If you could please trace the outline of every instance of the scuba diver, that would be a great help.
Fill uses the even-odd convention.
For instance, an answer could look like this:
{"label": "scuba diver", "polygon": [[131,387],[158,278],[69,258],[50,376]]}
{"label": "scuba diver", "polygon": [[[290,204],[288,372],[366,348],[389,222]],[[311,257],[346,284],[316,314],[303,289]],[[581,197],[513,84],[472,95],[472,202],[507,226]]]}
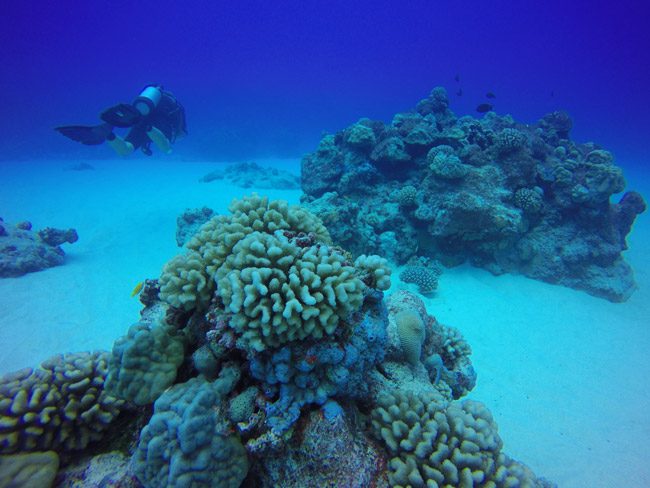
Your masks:
{"label": "scuba diver", "polygon": [[[119,155],[124,156],[131,154],[136,149],[140,148],[145,155],[152,155],[150,146],[152,142],[161,150],[166,153],[170,153],[172,144],[180,137],[187,134],[187,130],[184,109],[171,92],[164,90],[162,86],[153,84],[146,86],[132,104],[121,103],[109,108],[101,113],[100,117],[103,123],[95,126],[61,126],[54,129],[71,139],[87,145],[97,145],[107,142]],[[123,138],[113,132],[113,128],[130,128],[128,134]]]}

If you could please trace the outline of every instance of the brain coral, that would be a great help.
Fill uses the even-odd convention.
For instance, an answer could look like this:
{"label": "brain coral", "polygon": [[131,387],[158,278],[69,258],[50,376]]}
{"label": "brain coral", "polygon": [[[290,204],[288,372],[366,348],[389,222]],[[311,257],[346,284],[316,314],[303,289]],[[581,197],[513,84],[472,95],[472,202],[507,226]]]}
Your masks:
{"label": "brain coral", "polygon": [[55,356],[42,363],[40,369],[25,369],[0,377],[0,454],[30,451],[61,450],[74,450],[83,449],[92,441],[100,439],[112,420],[117,416],[124,402],[104,392],[104,384],[107,368],[108,352],[72,353]]}
{"label": "brain coral", "polygon": [[260,351],[268,347],[276,347],[293,340],[301,340],[308,337],[319,338],[333,333],[342,318],[359,308],[363,299],[363,284],[355,275],[355,269],[345,264],[345,257],[327,246],[298,247],[278,231],[275,235],[254,232],[238,243],[217,273],[218,293],[227,309],[234,314],[230,325],[241,334],[241,340],[254,349]]}

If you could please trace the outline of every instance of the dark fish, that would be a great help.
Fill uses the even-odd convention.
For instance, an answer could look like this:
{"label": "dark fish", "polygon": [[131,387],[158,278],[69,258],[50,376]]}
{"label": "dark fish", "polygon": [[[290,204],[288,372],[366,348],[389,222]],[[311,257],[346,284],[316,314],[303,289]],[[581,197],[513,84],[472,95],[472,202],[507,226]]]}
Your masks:
{"label": "dark fish", "polygon": [[550,94],[550,95],[553,99],[554,95],[554,91],[551,91]]}
{"label": "dark fish", "polygon": [[462,88],[460,88],[456,93],[457,96],[462,96],[463,92]]}
{"label": "dark fish", "polygon": [[493,107],[491,104],[487,103],[481,103],[483,104],[479,104],[476,108],[476,111],[480,113],[485,113],[490,111],[494,108]]}
{"label": "dark fish", "polygon": [[495,99],[496,97],[496,95],[492,92],[487,92],[485,96],[490,99]]}
{"label": "dark fish", "polygon": [[454,78],[456,82],[459,82],[460,81],[460,77],[459,74],[456,74]]}

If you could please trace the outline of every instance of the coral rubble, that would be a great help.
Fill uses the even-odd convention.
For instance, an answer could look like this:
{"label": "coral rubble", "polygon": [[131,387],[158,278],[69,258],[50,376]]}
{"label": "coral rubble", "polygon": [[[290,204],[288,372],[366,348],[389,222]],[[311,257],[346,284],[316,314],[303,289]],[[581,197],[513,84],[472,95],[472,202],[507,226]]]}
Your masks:
{"label": "coral rubble", "polygon": [[324,136],[316,150],[302,159],[303,203],[332,227],[332,240],[356,254],[375,253],[402,263],[415,256],[433,257],[448,266],[467,261],[497,274],[508,272],[522,273],[533,278],[583,290],[612,301],[624,301],[635,291],[632,271],[620,253],[626,249],[626,238],[637,215],[645,210],[645,202],[637,192],[626,192],[615,204],[609,200],[625,189],[625,180],[611,153],[592,143],[578,144],[570,139],[571,120],[565,112],[550,113],[533,125],[520,124],[510,117],[489,112],[479,120],[468,116],[457,118],[450,109],[445,89],[436,88],[411,111],[396,114],[390,124],[363,119],[335,134]]}

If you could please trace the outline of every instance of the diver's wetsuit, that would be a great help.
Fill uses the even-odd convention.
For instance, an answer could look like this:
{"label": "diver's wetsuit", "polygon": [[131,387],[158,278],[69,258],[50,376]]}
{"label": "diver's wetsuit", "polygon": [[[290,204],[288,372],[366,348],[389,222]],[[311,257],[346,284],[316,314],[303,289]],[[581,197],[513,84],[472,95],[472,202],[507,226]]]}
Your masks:
{"label": "diver's wetsuit", "polygon": [[151,155],[150,143],[152,142],[147,133],[152,126],[157,128],[166,136],[169,141],[173,143],[179,135],[187,134],[187,130],[185,116],[185,112],[183,107],[170,92],[161,90],[161,99],[149,115],[144,117],[131,128],[125,139],[127,141],[133,145],[134,149],[141,148],[145,154]]}

